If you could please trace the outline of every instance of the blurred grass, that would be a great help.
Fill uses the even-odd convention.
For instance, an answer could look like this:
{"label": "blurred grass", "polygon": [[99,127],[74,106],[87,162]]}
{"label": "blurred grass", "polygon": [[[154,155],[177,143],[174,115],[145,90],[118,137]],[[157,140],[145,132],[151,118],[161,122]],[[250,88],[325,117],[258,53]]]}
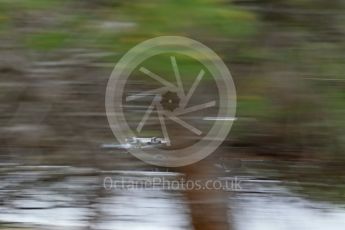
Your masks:
{"label": "blurred grass", "polygon": [[[293,13],[287,18],[283,17],[285,12],[280,13],[282,17],[277,17],[267,22],[266,15],[271,13],[250,11],[225,1],[200,0],[180,1],[167,0],[162,2],[157,0],[144,1],[102,1],[96,4],[93,0],[83,1],[75,0],[71,1],[51,0],[2,0],[0,6],[0,23],[3,36],[17,35],[16,42],[22,42],[25,48],[39,52],[52,52],[68,48],[80,48],[110,52],[111,54],[101,58],[100,61],[114,63],[120,58],[122,54],[138,43],[148,38],[161,35],[183,35],[198,39],[214,48],[224,60],[236,67],[237,63],[249,68],[271,62],[274,67],[282,64],[289,65],[302,75],[313,75],[313,78],[328,79],[344,79],[343,73],[345,69],[343,62],[344,42],[310,41],[308,39],[324,33],[322,24],[319,31],[314,29],[315,25],[306,23],[298,25],[289,24],[294,17]],[[257,94],[257,88],[265,89],[270,83],[263,73],[255,77],[250,73],[240,73],[240,75],[251,75],[250,80],[244,94],[239,96],[239,115],[252,116],[268,111],[267,107],[272,106],[262,93]],[[337,96],[330,100],[330,110],[335,113],[339,123],[343,123],[341,118],[344,99],[341,95],[343,87],[331,87]],[[310,1],[289,0],[285,4],[290,7],[308,10],[318,8],[324,4],[314,4]],[[162,60],[153,60],[158,73],[170,70],[170,65]],[[197,65],[186,61],[186,76],[195,76]],[[280,35],[287,32],[289,36],[280,38],[269,38],[273,34]],[[18,24],[26,30],[17,32]],[[241,86],[242,79],[235,76],[236,80]],[[299,23],[300,16],[296,14],[295,18]],[[324,87],[316,85],[315,90]],[[262,3],[258,0],[257,7]],[[338,6],[337,13],[342,8]],[[327,98],[329,93],[324,91]],[[245,90],[240,88],[239,93]],[[249,94],[247,89],[252,90]],[[282,29],[278,28],[284,25]]]}
{"label": "blurred grass", "polygon": [[27,10],[37,10],[37,9],[41,10],[45,10],[50,9],[61,6],[62,3],[69,2],[65,0],[2,0],[0,4],[8,9],[19,9],[23,8]]}
{"label": "blurred grass", "polygon": [[26,39],[26,46],[31,49],[33,49],[39,51],[49,51],[60,48],[66,48],[68,44],[71,44],[70,37],[71,39],[71,34],[67,32],[59,31],[44,31],[43,33],[32,35]]}

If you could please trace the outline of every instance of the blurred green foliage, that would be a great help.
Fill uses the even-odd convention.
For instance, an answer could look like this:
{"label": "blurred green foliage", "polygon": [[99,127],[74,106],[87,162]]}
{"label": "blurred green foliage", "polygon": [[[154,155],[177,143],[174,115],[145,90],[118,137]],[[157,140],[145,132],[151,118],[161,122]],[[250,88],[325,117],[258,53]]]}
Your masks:
{"label": "blurred green foliage", "polygon": [[[146,39],[162,35],[181,35],[197,39],[214,49],[232,69],[238,90],[238,117],[254,117],[259,122],[273,122],[269,125],[289,127],[295,126],[308,127],[317,120],[324,120],[337,131],[328,138],[336,139],[340,146],[345,137],[344,106],[344,54],[345,49],[343,37],[345,30],[343,25],[344,2],[320,0],[316,3],[308,0],[290,0],[286,1],[256,0],[248,2],[217,0],[149,0],[145,1],[103,0],[1,0],[0,5],[0,36],[14,45],[22,47],[24,52],[28,51],[44,54],[74,48],[108,52],[100,61],[113,64],[127,51],[138,43]],[[185,75],[192,80],[196,75],[198,64],[181,58],[181,63],[187,67]],[[161,60],[150,60],[155,63],[156,71],[165,73],[171,71],[169,64]],[[300,117],[304,123],[294,121]]]}
{"label": "blurred green foliage", "polygon": [[27,40],[25,44],[32,49],[40,51],[49,51],[54,49],[63,48],[68,44],[68,41],[71,36],[69,33],[65,32],[54,31],[48,32],[50,31],[45,31],[41,34],[35,34],[27,38]]}

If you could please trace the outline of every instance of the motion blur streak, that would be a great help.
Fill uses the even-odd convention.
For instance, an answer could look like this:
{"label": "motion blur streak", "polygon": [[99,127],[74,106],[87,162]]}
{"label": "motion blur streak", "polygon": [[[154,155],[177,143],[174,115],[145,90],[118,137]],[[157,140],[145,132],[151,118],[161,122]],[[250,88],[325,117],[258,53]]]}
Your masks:
{"label": "motion blur streak", "polygon": [[[226,229],[245,230],[324,229],[341,230],[345,224],[345,187],[344,183],[345,135],[345,39],[345,1],[337,0],[250,0],[164,0],[0,0],[0,229],[165,229],[180,229],[211,230]],[[215,114],[196,112],[182,118],[187,123],[192,123],[201,129],[218,120],[234,122],[231,132],[220,148],[209,157],[195,164],[182,168],[167,168],[148,165],[130,155],[125,146],[120,145],[113,136],[106,117],[104,103],[106,85],[113,67],[127,51],[144,40],[163,35],[184,36],[201,42],[216,52],[230,69],[235,82],[237,94],[237,113],[235,117],[219,117]],[[129,174],[135,180],[156,177],[178,177],[184,174],[187,178],[228,180],[235,176],[241,179],[243,191],[194,190],[188,191],[143,188],[135,191],[117,190],[108,191],[103,188],[104,177],[120,178]],[[185,89],[189,90],[200,70],[195,64],[177,55],[176,60]],[[200,85],[190,100],[194,105],[205,103],[208,96],[218,97],[206,72]],[[139,70],[128,84],[126,93],[133,95],[157,86],[153,80],[143,80]],[[168,56],[151,63],[150,70],[168,80],[173,74]],[[124,108],[134,114],[128,121],[135,130],[146,109],[147,100]],[[149,117],[142,129],[143,138],[162,137],[158,121]],[[195,142],[193,133],[182,133],[179,124],[169,136],[176,136],[185,141]],[[157,147],[148,142],[141,144],[150,148]]]}

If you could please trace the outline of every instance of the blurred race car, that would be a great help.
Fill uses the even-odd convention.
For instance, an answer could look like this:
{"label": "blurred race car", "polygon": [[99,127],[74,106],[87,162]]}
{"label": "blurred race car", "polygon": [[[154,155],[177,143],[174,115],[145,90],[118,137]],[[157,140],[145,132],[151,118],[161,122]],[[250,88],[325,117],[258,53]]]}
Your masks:
{"label": "blurred race car", "polygon": [[140,137],[129,137],[131,138],[126,138],[126,144],[104,144],[103,143],[102,148],[117,148],[122,149],[139,148],[143,148],[154,147],[166,144],[167,142],[164,138],[154,137],[147,137],[142,138]]}

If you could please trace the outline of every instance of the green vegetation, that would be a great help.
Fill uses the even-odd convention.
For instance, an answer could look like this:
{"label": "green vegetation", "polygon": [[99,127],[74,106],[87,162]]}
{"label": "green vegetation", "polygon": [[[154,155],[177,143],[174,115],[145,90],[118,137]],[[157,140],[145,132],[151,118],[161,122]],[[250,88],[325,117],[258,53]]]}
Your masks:
{"label": "green vegetation", "polygon": [[71,37],[70,33],[65,32],[51,31],[53,32],[44,31],[43,33],[37,34],[31,35],[31,36],[27,38],[26,44],[28,48],[37,50],[42,51],[49,51],[55,49],[62,48],[66,47],[69,42],[69,40]]}

